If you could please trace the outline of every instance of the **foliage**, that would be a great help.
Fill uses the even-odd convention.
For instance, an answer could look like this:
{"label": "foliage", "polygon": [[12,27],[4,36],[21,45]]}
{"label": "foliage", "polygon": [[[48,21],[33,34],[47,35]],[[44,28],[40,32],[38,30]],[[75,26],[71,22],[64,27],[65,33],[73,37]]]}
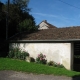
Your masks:
{"label": "foliage", "polygon": [[69,76],[71,77],[76,76],[80,76],[80,72],[71,71],[67,70],[64,68],[60,68],[47,66],[40,64],[33,63],[29,63],[25,61],[18,60],[6,58],[0,58],[0,70],[9,70],[20,71],[30,73],[44,74],[60,75]]}
{"label": "foliage", "polygon": [[13,3],[14,4],[18,7],[23,11],[27,11],[31,9],[28,9],[28,6],[29,0],[14,0],[12,1]]}
{"label": "foliage", "polygon": [[74,55],[74,58],[80,59],[80,55]]}
{"label": "foliage", "polygon": [[[21,32],[19,31],[23,32],[24,30],[27,32],[34,30],[32,31],[36,30],[33,28],[36,28],[35,20],[33,16],[29,14],[30,10],[30,8],[28,8],[28,6],[29,0],[12,0],[11,2],[10,0],[9,7],[9,13],[7,17],[7,13],[8,9],[7,11],[8,6],[7,3],[4,3],[3,8],[1,5],[0,10],[3,10],[1,11],[0,12],[0,22],[1,30],[0,28],[1,31],[0,32],[3,31],[1,34],[5,34],[2,36],[5,36],[6,39],[6,18],[8,18],[8,38],[16,34],[17,33]],[[22,26],[20,25],[26,21],[24,20],[28,20],[26,22],[27,27],[26,25],[25,28],[26,26],[26,31],[24,27],[25,26]]]}
{"label": "foliage", "polygon": [[55,67],[64,68],[64,66],[62,64],[58,63],[54,63],[53,67],[54,66]]}
{"label": "foliage", "polygon": [[6,38],[6,14],[3,10],[3,7],[4,5],[1,1],[0,4],[0,40],[5,40]]}
{"label": "foliage", "polygon": [[37,63],[46,64],[47,60],[46,61],[46,56],[41,53],[40,53],[36,59],[36,61]]}
{"label": "foliage", "polygon": [[50,66],[53,66],[54,64],[54,62],[53,61],[49,61],[47,64]]}
{"label": "foliage", "polygon": [[28,31],[28,32],[32,30],[36,30],[36,29],[35,25],[31,19],[25,19],[25,20],[20,23],[19,22],[19,27],[18,28],[19,32],[24,31]]}
{"label": "foliage", "polygon": [[60,68],[64,68],[64,66],[62,64],[54,62],[55,61],[49,61],[48,64],[50,66],[59,67]]}
{"label": "foliage", "polygon": [[8,57],[11,58],[24,60],[26,59],[26,56],[29,56],[29,53],[25,51],[22,51],[18,48],[13,48],[15,49],[11,49],[9,52]]}

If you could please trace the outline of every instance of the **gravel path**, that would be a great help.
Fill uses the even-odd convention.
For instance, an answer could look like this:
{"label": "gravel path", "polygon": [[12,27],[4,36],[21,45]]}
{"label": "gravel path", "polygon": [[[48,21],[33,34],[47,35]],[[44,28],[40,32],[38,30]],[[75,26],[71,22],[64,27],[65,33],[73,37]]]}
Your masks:
{"label": "gravel path", "polygon": [[0,71],[0,80],[80,80],[80,78],[76,78],[78,79],[69,77],[62,76],[58,76],[50,75],[39,74],[41,75],[32,74],[29,74],[20,72],[12,71]]}

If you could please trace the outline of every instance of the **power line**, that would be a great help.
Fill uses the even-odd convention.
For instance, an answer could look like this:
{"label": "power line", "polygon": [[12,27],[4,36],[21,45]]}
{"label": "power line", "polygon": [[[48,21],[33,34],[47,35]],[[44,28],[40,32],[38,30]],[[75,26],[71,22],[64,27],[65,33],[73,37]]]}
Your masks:
{"label": "power line", "polygon": [[61,0],[57,0],[59,1],[66,4],[75,8],[80,9],[79,7],[73,5],[68,3]]}

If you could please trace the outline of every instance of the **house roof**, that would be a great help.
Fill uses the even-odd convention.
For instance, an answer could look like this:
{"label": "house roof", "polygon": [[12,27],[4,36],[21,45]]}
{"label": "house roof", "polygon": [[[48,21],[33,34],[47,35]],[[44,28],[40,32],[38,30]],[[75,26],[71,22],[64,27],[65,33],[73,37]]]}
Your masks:
{"label": "house roof", "polygon": [[13,39],[18,40],[64,40],[75,39],[73,40],[78,39],[80,39],[80,26],[76,27],[72,27],[64,28],[60,28],[50,29],[42,30],[32,33],[28,34],[26,33],[22,33],[18,35]]}
{"label": "house roof", "polygon": [[39,25],[43,22],[47,24],[49,29],[52,28],[57,28],[57,27],[47,22],[47,20],[43,20]]}

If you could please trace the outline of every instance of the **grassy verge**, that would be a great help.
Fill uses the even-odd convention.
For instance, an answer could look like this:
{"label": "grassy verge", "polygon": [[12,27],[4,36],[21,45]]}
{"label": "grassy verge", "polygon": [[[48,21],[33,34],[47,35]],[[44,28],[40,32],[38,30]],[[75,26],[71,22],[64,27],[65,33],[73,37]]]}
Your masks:
{"label": "grassy verge", "polygon": [[63,75],[71,77],[80,75],[80,72],[70,71],[63,68],[52,67],[45,65],[33,63],[29,63],[24,61],[17,60],[6,58],[0,58],[0,70],[9,70],[20,71],[30,73],[44,74],[48,74],[59,75]]}

